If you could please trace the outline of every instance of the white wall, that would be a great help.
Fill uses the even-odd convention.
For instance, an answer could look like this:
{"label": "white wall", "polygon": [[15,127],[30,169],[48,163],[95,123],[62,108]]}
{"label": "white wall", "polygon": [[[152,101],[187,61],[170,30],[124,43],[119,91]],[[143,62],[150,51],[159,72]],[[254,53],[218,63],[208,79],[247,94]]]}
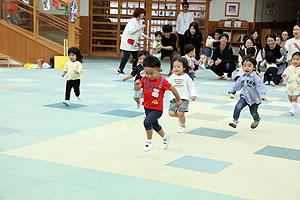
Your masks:
{"label": "white wall", "polygon": [[80,0],[80,16],[89,16],[89,0]]}
{"label": "white wall", "polygon": [[[294,21],[295,20],[297,16],[297,12],[300,7],[300,0],[258,0],[257,5],[256,23],[257,22],[271,22],[275,20],[278,22],[283,22],[286,20],[290,22]],[[274,13],[273,14],[270,12],[274,11]]]}
{"label": "white wall", "polygon": [[[211,0],[210,2],[209,21],[218,21],[224,19],[232,18],[236,18],[241,20],[245,20],[249,22],[253,22],[254,12],[255,0]],[[225,14],[225,2],[240,2],[239,16],[237,17],[226,17]]]}

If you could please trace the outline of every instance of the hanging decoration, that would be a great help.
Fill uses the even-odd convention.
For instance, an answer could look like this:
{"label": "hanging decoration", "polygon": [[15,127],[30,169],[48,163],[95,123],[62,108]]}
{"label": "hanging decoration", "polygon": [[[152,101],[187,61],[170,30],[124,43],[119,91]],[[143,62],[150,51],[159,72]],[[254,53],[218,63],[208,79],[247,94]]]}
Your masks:
{"label": "hanging decoration", "polygon": [[55,8],[57,11],[58,7],[59,0],[53,0],[52,3],[52,4]]}
{"label": "hanging decoration", "polygon": [[68,7],[66,6],[64,6],[64,13],[63,18],[68,19]]}
{"label": "hanging decoration", "polygon": [[22,0],[24,3],[29,4],[29,0]]}
{"label": "hanging decoration", "polygon": [[77,18],[77,3],[78,2],[74,1],[71,3],[70,12],[70,22],[76,22]]}
{"label": "hanging decoration", "polygon": [[50,0],[43,0],[43,10],[50,10]]}

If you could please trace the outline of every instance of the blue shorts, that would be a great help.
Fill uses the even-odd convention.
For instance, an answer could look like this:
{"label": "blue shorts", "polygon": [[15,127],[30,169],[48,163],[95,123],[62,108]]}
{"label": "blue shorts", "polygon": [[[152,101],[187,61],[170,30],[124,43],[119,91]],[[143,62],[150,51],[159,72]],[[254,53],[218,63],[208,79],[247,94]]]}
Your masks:
{"label": "blue shorts", "polygon": [[205,46],[204,54],[205,56],[210,57],[211,57],[212,52],[212,48],[206,47]]}
{"label": "blue shorts", "polygon": [[180,111],[188,112],[188,109],[189,101],[185,99],[182,99],[182,104],[178,107],[176,104],[176,100],[174,99],[170,101],[170,104],[169,111],[175,111],[173,112]]}

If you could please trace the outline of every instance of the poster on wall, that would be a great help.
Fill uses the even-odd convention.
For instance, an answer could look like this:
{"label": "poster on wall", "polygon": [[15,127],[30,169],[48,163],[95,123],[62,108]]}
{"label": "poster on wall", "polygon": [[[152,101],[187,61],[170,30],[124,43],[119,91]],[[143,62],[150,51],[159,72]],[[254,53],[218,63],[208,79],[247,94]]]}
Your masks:
{"label": "poster on wall", "polygon": [[226,2],[225,5],[225,16],[238,17],[239,15],[239,11],[240,3],[238,2]]}
{"label": "poster on wall", "polygon": [[43,10],[48,11],[46,10],[50,10],[50,0],[43,0]]}
{"label": "poster on wall", "polygon": [[77,12],[78,6],[77,8],[77,3],[78,2],[74,1],[71,3],[70,12],[70,22],[76,22],[77,18]]}
{"label": "poster on wall", "polygon": [[58,1],[60,0],[53,0],[52,3],[52,4],[55,8],[57,11],[58,7],[58,3],[60,3]]}

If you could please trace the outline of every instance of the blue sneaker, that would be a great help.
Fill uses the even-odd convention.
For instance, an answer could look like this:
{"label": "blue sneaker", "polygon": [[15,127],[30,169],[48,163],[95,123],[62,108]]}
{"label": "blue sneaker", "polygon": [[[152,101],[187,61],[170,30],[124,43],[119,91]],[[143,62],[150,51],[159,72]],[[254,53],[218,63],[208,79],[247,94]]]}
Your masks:
{"label": "blue sneaker", "polygon": [[126,73],[122,70],[118,69],[117,72],[117,74],[124,74]]}

